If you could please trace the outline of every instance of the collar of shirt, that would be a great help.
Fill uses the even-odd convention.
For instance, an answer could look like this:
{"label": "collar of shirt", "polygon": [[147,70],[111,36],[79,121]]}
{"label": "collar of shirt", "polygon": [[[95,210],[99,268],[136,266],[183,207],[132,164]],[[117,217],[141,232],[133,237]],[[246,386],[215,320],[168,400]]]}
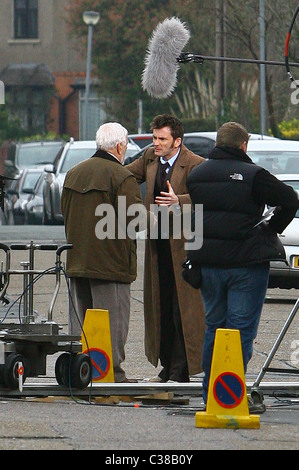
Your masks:
{"label": "collar of shirt", "polygon": [[[178,150],[178,152],[172,157],[168,160],[166,160],[162,157],[160,157],[160,162],[163,164],[168,163],[170,166],[171,167],[173,166],[180,152],[180,150]],[[170,170],[169,167],[167,173]]]}
{"label": "collar of shirt", "polygon": [[115,159],[120,163],[119,159],[113,154],[107,151],[105,152],[107,153],[113,157],[115,158],[113,159]]}

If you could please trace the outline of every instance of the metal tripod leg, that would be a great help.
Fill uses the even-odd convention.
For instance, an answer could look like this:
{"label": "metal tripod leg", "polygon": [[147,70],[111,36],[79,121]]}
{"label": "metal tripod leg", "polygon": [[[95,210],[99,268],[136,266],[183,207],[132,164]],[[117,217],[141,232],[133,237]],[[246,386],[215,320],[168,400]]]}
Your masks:
{"label": "metal tripod leg", "polygon": [[259,395],[259,391],[258,388],[262,379],[267,371],[270,364],[284,337],[294,318],[295,317],[299,307],[299,298],[298,298],[283,327],[270,352],[255,381],[251,389],[251,393],[252,397]]}

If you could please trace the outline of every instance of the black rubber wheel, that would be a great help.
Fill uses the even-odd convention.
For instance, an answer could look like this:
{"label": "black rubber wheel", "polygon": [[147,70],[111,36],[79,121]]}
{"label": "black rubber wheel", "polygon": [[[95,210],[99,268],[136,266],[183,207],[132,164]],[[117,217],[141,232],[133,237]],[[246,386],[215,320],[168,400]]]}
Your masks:
{"label": "black rubber wheel", "polygon": [[3,373],[4,369],[4,364],[1,364],[0,367],[0,386],[4,386],[5,385],[4,382],[4,377]]}
{"label": "black rubber wheel", "polygon": [[89,356],[86,354],[77,354],[76,356],[72,356],[71,363],[71,373],[70,371],[71,379],[71,383],[72,387],[79,389],[85,389],[89,384],[91,380],[92,376],[92,365]]}
{"label": "black rubber wheel", "polygon": [[20,354],[16,353],[12,353],[7,356],[6,361],[3,367],[2,371],[2,375],[3,381],[5,386],[11,389],[19,389],[19,378],[18,363],[21,362],[23,366],[23,383],[24,383],[28,374],[28,364],[25,358]]}
{"label": "black rubber wheel", "polygon": [[67,386],[69,385],[70,369],[70,354],[68,353],[64,353],[60,355],[56,361],[55,366],[55,376],[57,381],[59,385]]}

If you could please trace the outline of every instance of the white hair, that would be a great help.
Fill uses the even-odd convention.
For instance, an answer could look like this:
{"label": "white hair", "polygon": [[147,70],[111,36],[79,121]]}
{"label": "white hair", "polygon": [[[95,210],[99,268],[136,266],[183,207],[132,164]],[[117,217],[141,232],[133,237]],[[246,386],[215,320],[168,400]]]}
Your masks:
{"label": "white hair", "polygon": [[100,126],[96,134],[96,140],[97,148],[106,151],[113,149],[120,143],[124,145],[127,145],[128,131],[122,125],[116,122],[110,122],[104,124]]}

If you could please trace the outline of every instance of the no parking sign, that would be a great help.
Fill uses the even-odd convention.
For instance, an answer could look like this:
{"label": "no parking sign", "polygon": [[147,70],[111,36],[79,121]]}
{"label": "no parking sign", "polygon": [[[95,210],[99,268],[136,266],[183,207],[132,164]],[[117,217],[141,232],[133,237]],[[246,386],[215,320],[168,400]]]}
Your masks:
{"label": "no parking sign", "polygon": [[96,348],[94,348],[84,351],[85,354],[89,355],[93,367],[92,374],[92,380],[95,381],[99,381],[103,379],[108,373],[110,369],[110,359],[106,352],[100,349]]}
{"label": "no parking sign", "polygon": [[83,325],[83,329],[84,333],[81,337],[82,347],[82,351],[89,355],[90,357],[93,368],[92,373],[92,381],[99,382],[99,381],[108,382],[114,382],[113,364],[111,338],[110,328],[109,311],[102,309],[87,309]]}
{"label": "no parking sign", "polygon": [[243,382],[241,378],[237,374],[230,372],[224,372],[218,376],[215,380],[213,390],[214,397],[219,405],[225,408],[233,408],[241,404],[244,396],[245,390]]}
{"label": "no parking sign", "polygon": [[208,392],[206,411],[200,411],[196,413],[195,418],[196,427],[211,428],[250,428],[255,429],[260,428],[259,415],[249,415],[246,386],[241,343],[240,331],[231,329],[217,329],[215,337]]}

